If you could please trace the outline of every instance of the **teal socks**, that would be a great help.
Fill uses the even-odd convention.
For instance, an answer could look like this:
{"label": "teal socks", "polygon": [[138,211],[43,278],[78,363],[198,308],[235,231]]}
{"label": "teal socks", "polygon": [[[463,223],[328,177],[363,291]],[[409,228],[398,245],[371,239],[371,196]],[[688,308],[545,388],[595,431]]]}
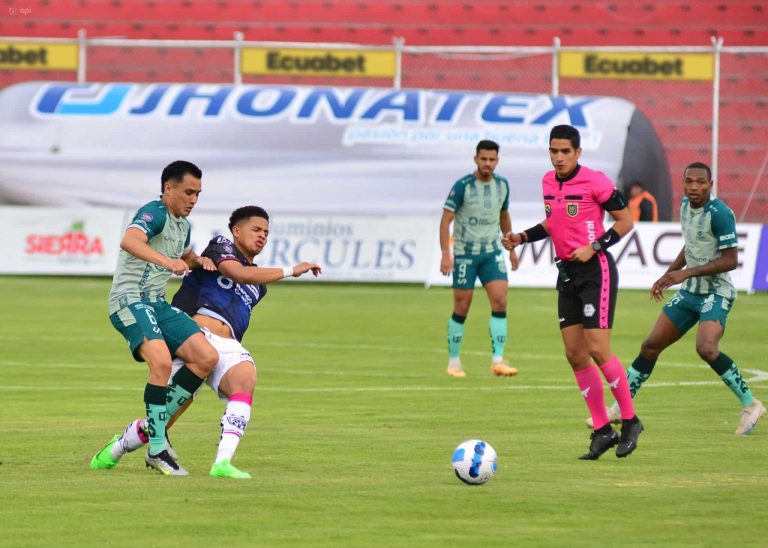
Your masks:
{"label": "teal socks", "polygon": [[489,331],[491,340],[492,354],[495,357],[503,357],[507,335],[507,323],[506,312],[492,312],[489,322]]}
{"label": "teal socks", "polygon": [[716,359],[708,365],[712,368],[740,401],[743,406],[750,405],[754,399],[750,389],[746,382],[743,378],[737,366],[732,359],[723,353],[720,353]]}
{"label": "teal socks", "polygon": [[448,328],[448,346],[449,358],[459,358],[464,330],[464,323],[466,319],[466,316],[461,316],[454,313],[449,321]]}
{"label": "teal socks", "polygon": [[172,378],[169,384],[167,391],[166,405],[169,418],[173,416],[192,396],[205,380],[198,377],[184,364],[176,373]]}
{"label": "teal socks", "polygon": [[167,388],[164,386],[153,385],[148,383],[145,387],[144,398],[146,415],[147,432],[149,437],[149,454],[156,455],[165,449],[165,436],[167,420],[169,416],[166,409],[166,398]]}
{"label": "teal socks", "polygon": [[627,371],[627,378],[632,398],[634,398],[636,394],[645,382],[650,376],[656,363],[656,360],[648,360],[639,353]]}

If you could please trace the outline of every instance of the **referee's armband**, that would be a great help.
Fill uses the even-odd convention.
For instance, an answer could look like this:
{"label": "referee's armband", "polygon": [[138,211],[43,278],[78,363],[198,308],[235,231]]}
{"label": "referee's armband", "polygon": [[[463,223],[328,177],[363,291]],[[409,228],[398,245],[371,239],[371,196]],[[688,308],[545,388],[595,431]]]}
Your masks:
{"label": "referee's armband", "polygon": [[617,211],[623,209],[627,207],[627,203],[622,193],[618,189],[614,189],[613,193],[608,200],[601,204],[605,211]]}

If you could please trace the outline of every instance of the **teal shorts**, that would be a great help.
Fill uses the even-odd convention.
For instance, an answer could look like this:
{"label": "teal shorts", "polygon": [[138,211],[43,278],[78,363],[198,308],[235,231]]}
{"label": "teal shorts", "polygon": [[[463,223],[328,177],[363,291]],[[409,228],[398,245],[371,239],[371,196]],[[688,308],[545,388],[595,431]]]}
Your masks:
{"label": "teal shorts", "polygon": [[502,251],[492,253],[487,253],[475,255],[466,255],[456,256],[454,260],[453,283],[452,287],[456,289],[474,289],[476,278],[479,278],[483,286],[493,280],[508,280],[506,266]]}
{"label": "teal shorts", "polygon": [[675,295],[671,297],[662,310],[669,318],[681,333],[685,333],[698,323],[702,321],[718,321],[725,330],[727,316],[734,302],[718,294],[697,295],[684,290],[679,290]]}
{"label": "teal shorts", "polygon": [[148,340],[160,339],[165,341],[173,356],[180,346],[191,336],[202,331],[197,325],[186,313],[164,301],[155,302],[140,302],[132,303],[109,316],[112,324],[125,338],[136,361],[143,361],[137,350],[141,344]]}

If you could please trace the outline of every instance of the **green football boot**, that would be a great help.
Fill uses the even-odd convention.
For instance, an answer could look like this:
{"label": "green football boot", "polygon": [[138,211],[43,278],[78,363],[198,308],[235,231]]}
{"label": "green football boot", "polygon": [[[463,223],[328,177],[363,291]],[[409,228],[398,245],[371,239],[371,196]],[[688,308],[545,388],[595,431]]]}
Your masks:
{"label": "green football boot", "polygon": [[251,475],[249,473],[241,471],[231,464],[231,460],[223,460],[220,462],[214,463],[209,474],[212,477],[222,477],[240,479],[251,479]]}
{"label": "green football boot", "polygon": [[120,439],[121,435],[118,434],[113,437],[92,459],[90,463],[90,469],[113,469],[120,461],[112,458],[110,452],[113,445]]}

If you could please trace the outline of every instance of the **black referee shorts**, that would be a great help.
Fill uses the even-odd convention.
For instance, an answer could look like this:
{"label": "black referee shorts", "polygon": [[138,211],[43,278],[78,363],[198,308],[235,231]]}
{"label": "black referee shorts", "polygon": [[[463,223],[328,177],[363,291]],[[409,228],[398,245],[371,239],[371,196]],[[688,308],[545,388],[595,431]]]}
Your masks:
{"label": "black referee shorts", "polygon": [[560,272],[557,283],[559,324],[561,329],[581,323],[585,329],[608,329],[612,327],[617,296],[618,282],[618,274],[614,258],[609,252],[601,251],[596,254],[586,263],[561,261],[559,266]]}

